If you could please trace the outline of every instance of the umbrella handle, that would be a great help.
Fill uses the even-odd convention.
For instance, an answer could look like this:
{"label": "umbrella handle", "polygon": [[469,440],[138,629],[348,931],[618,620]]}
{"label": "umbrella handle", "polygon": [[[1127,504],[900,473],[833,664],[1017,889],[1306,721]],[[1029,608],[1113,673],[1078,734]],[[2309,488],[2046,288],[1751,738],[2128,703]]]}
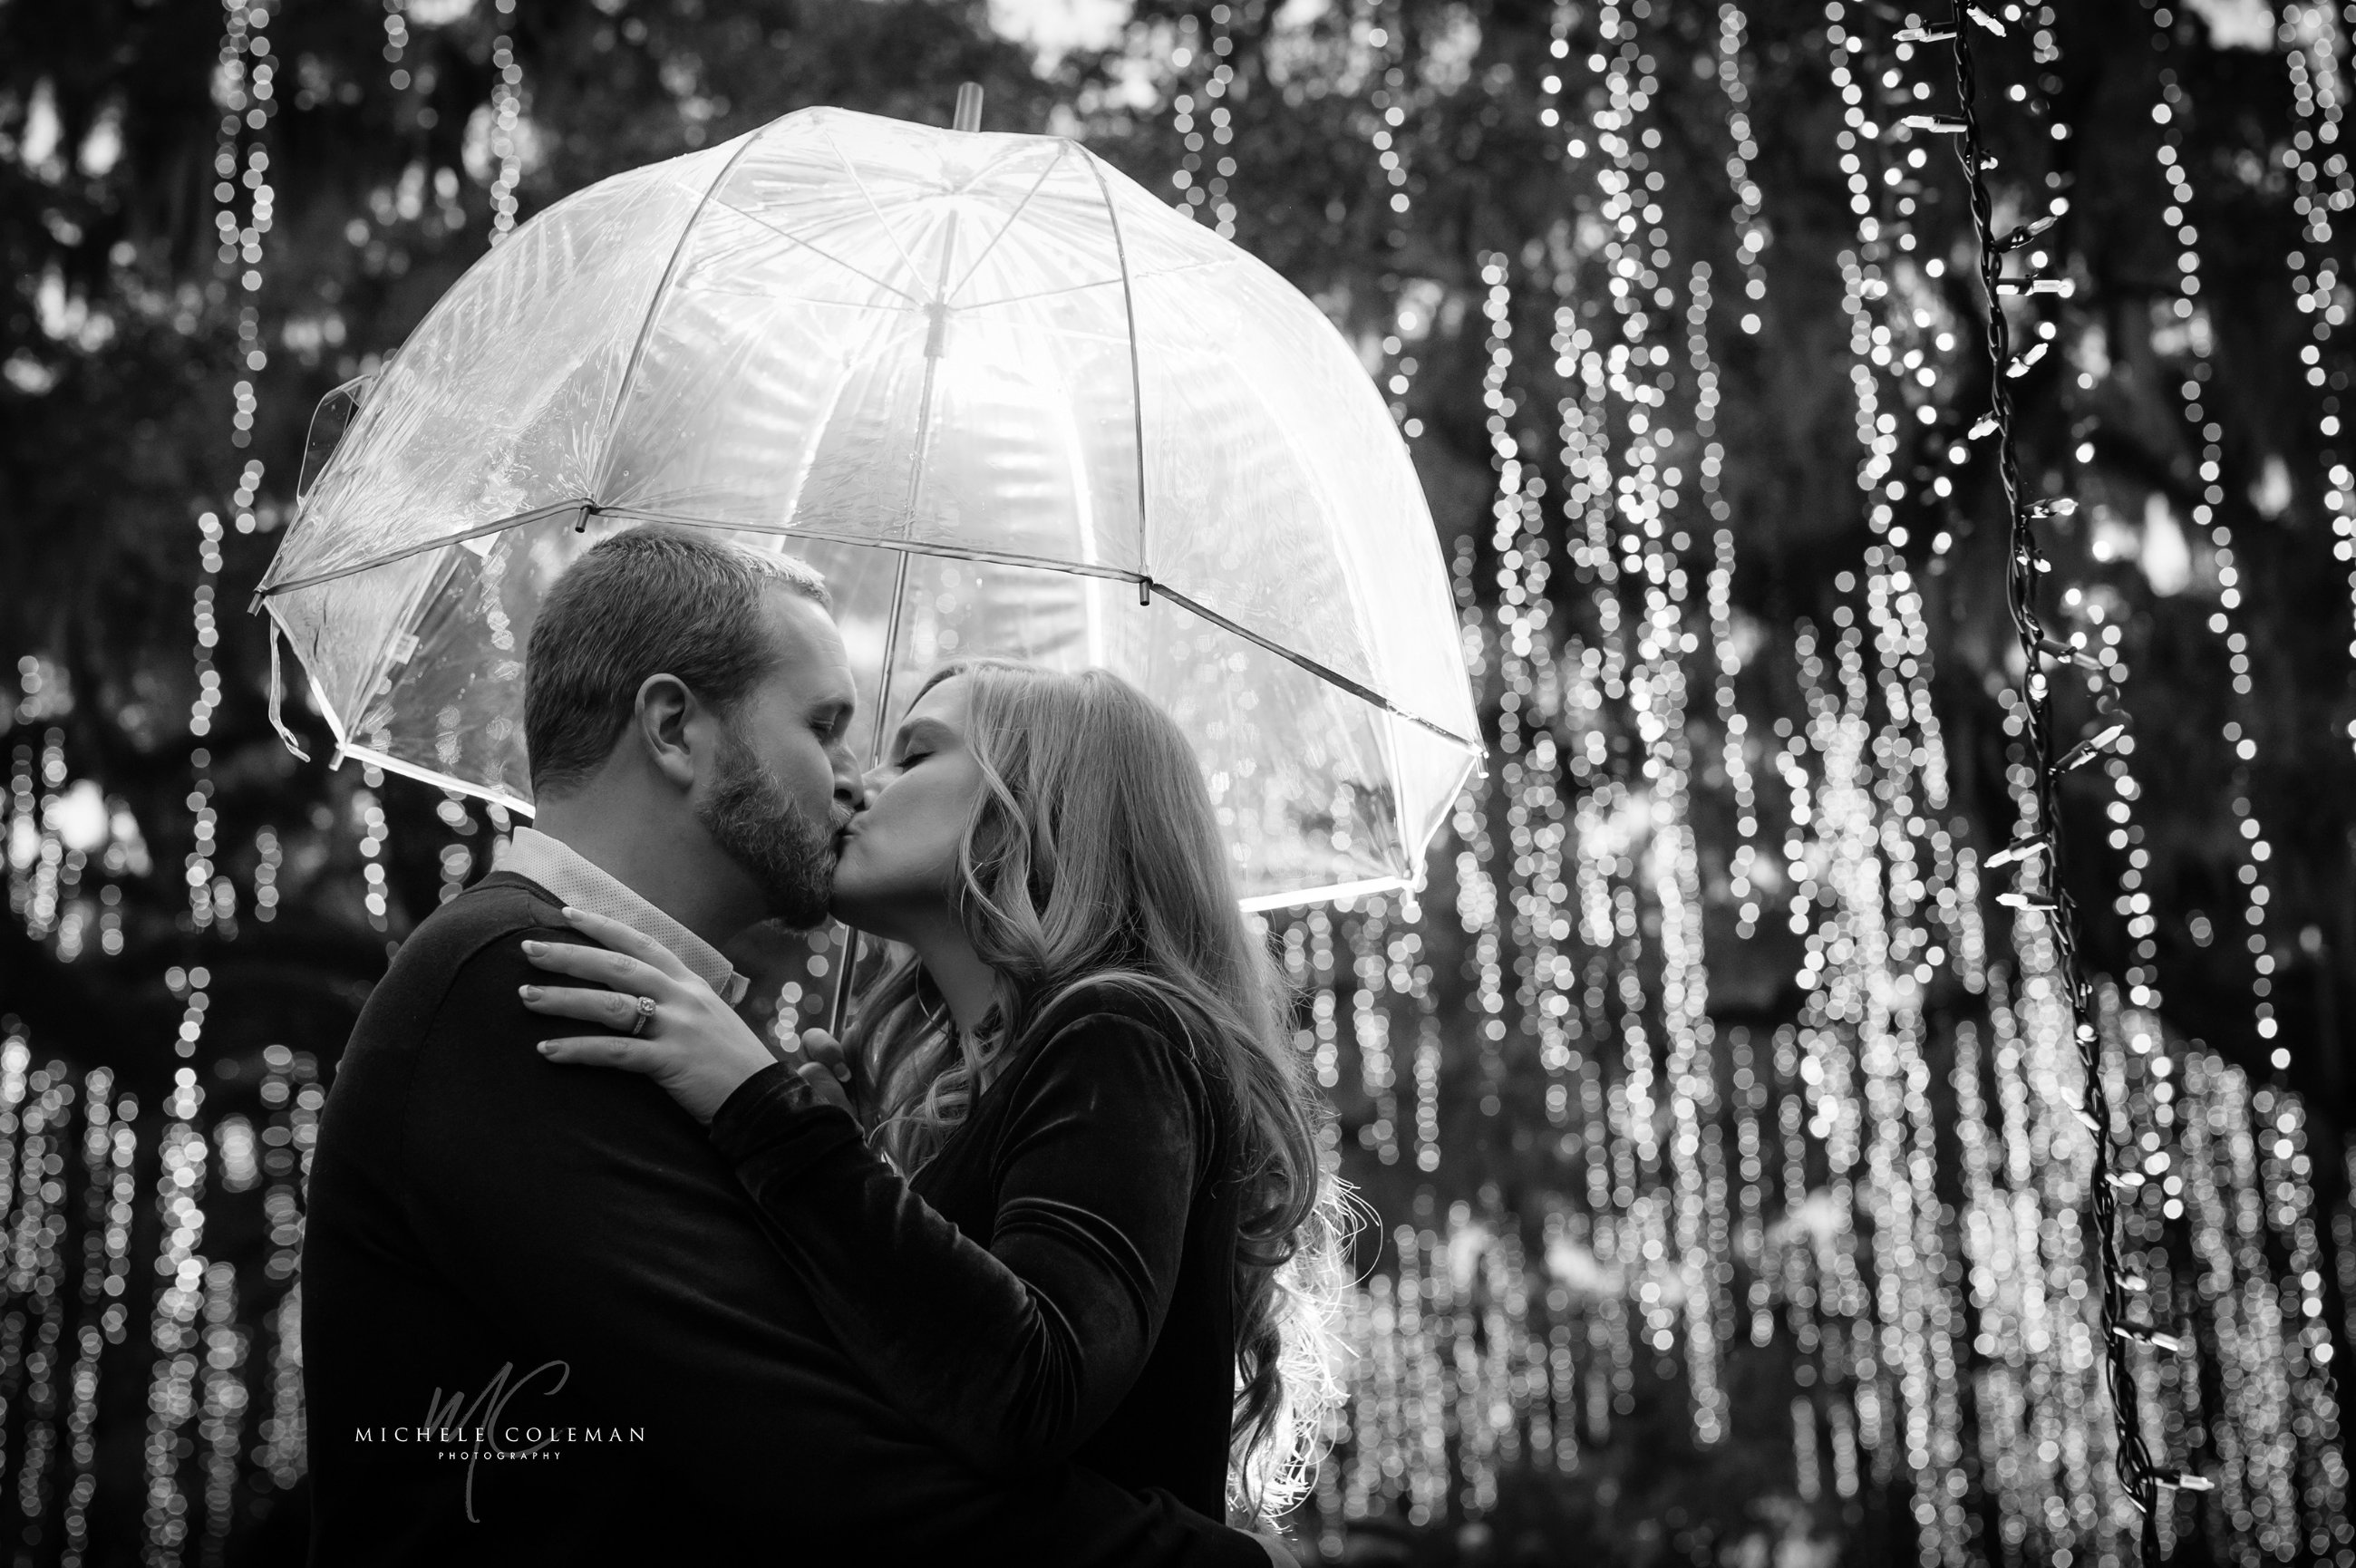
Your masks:
{"label": "umbrella handle", "polygon": [[838,1041],[842,1040],[852,986],[852,975],[860,955],[861,937],[858,930],[846,925],[829,1013],[828,1032]]}
{"label": "umbrella handle", "polygon": [[952,128],[959,132],[979,132],[980,123],[983,90],[979,83],[968,81],[958,87],[955,105]]}

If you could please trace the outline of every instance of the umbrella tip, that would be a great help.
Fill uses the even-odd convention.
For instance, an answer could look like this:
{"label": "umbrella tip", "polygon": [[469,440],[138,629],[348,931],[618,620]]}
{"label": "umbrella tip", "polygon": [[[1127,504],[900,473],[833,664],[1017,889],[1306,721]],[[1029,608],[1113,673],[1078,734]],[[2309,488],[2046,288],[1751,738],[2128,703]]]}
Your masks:
{"label": "umbrella tip", "polygon": [[983,90],[979,83],[969,81],[959,85],[957,94],[952,128],[960,132],[978,132],[980,127]]}

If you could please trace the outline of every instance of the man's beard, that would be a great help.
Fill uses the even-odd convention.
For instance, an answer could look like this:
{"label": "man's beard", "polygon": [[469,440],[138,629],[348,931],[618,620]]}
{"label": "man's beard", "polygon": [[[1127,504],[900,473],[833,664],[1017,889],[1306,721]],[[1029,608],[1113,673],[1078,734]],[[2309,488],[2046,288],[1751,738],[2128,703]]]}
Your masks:
{"label": "man's beard", "polygon": [[696,806],[696,818],[717,846],[752,876],[761,891],[768,916],[799,929],[811,929],[825,921],[837,859],[832,822],[814,823],[730,724],[722,725],[718,775],[709,798]]}

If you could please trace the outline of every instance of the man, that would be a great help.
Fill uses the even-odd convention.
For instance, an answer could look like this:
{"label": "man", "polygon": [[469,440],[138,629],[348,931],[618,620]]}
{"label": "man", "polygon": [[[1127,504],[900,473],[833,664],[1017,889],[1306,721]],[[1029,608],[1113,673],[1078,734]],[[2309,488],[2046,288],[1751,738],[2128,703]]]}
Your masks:
{"label": "man", "polygon": [[616,916],[661,943],[733,1001],[745,987],[720,950],[734,934],[768,917],[808,927],[824,918],[838,821],[860,804],[859,774],[845,742],[856,699],[846,656],[815,573],[689,532],[642,528],[603,541],[560,580],[530,633],[525,728],[539,814],[496,870],[418,927],[364,1008],[327,1102],[311,1179],[303,1277],[316,1568],[364,1564],[973,1562],[1263,1568],[1280,1551],[1187,1511],[1163,1494],[1133,1494],[1067,1465],[1012,1485],[988,1480],[926,1440],[855,1375],[703,1129],[646,1077],[565,1071],[536,1054],[552,1024],[520,1008],[524,940],[578,941],[559,913],[567,903]]}

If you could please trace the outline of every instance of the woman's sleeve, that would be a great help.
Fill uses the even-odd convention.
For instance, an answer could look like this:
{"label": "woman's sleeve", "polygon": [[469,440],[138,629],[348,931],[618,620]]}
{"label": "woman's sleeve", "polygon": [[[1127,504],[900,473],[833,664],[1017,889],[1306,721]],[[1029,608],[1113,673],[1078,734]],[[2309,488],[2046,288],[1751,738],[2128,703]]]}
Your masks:
{"label": "woman's sleeve", "polygon": [[1098,1014],[1066,1026],[1023,1063],[991,1166],[998,1184],[994,1238],[985,1250],[929,1206],[863,1141],[849,1115],[821,1102],[782,1063],[755,1073],[720,1107],[708,1130],[761,1212],[773,1243],[806,1283],[844,1349],[900,1410],[978,1467],[1016,1473],[1064,1456],[1094,1430],[1132,1385],[1156,1339],[1174,1286],[1204,1138],[1202,1083],[1175,1046],[1122,1015]]}

